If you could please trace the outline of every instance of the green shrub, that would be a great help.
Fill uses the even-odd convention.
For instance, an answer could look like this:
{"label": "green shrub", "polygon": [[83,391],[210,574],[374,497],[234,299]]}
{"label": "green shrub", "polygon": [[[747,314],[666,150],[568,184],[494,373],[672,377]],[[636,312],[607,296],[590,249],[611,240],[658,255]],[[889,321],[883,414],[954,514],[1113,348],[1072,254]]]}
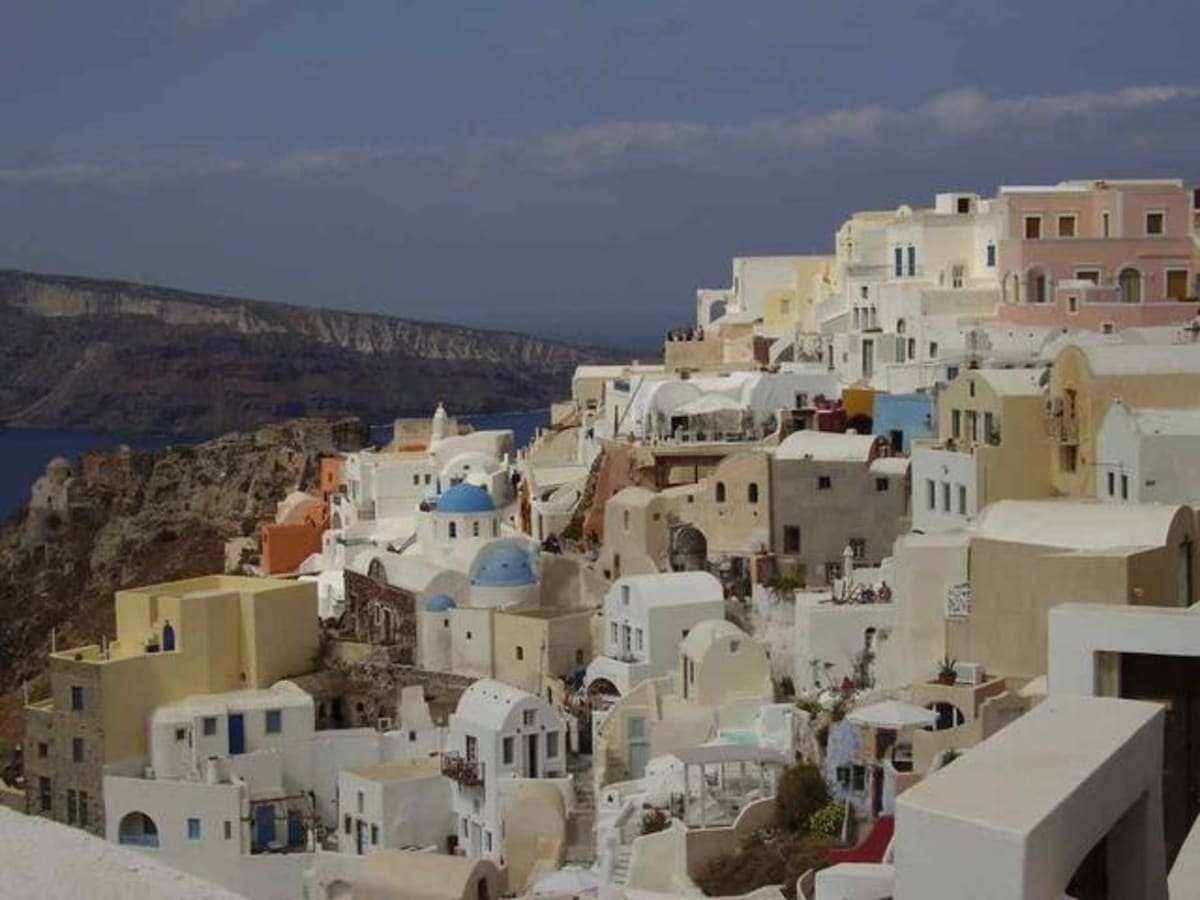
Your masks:
{"label": "green shrub", "polygon": [[707,896],[735,896],[751,892],[765,886],[779,886],[786,898],[794,898],[796,882],[800,876],[811,869],[820,869],[828,866],[828,850],[836,843],[827,836],[811,834],[805,835],[780,833],[767,838],[756,837],[734,853],[715,858],[705,865],[694,880]]}
{"label": "green shrub", "polygon": [[831,801],[811,815],[808,820],[807,827],[811,833],[835,837],[840,835],[844,820],[844,805],[837,801]]}
{"label": "green shrub", "polygon": [[798,832],[805,830],[812,815],[830,802],[828,786],[820,769],[810,763],[797,763],[785,769],[780,776],[776,790],[776,815],[779,826],[788,831]]}

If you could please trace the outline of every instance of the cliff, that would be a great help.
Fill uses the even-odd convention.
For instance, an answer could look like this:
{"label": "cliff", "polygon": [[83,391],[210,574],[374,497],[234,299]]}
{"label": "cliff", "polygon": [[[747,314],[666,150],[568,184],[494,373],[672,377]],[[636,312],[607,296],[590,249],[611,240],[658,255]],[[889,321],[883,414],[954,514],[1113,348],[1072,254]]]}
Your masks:
{"label": "cliff", "polygon": [[457,413],[544,407],[568,393],[570,376],[577,364],[608,359],[606,351],[500,332],[418,322],[398,318],[201,294],[134,283],[0,270],[0,421],[25,425],[208,434],[296,416],[357,416],[371,422],[386,422],[399,415],[427,414],[439,399]]}

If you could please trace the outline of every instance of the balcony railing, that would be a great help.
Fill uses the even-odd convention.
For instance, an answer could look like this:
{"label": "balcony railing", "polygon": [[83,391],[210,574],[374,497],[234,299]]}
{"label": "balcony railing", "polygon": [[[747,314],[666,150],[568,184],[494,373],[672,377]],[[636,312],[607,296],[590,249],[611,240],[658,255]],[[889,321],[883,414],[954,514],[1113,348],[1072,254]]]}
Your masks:
{"label": "balcony railing", "polygon": [[1049,437],[1058,443],[1069,445],[1077,444],[1079,431],[1078,419],[1073,416],[1052,415],[1047,421],[1047,432]]}
{"label": "balcony railing", "polygon": [[441,774],[465,786],[481,786],[484,782],[483,767],[482,763],[476,760],[469,760],[460,754],[444,753],[441,758]]}

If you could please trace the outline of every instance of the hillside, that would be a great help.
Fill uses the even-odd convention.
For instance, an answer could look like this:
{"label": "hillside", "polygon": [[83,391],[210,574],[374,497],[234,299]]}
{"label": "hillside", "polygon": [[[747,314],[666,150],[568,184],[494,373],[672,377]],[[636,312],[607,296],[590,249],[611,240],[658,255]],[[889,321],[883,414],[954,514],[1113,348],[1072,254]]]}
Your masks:
{"label": "hillside", "polygon": [[426,414],[439,399],[455,412],[482,412],[543,407],[568,393],[570,375],[577,364],[608,359],[605,351],[507,333],[411,321],[405,319],[195,293],[133,283],[0,270],[0,421],[21,425],[211,434],[296,416],[353,417],[384,423],[399,415]]}

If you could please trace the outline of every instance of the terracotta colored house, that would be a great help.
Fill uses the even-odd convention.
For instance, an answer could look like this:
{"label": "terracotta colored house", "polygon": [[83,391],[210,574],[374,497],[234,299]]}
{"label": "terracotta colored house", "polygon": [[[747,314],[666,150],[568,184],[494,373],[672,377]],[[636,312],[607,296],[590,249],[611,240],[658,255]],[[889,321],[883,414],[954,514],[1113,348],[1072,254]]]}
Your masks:
{"label": "terracotta colored house", "polygon": [[[261,532],[262,555],[261,564],[265,574],[272,575],[294,572],[304,560],[321,549],[322,536],[329,523],[329,507],[327,501],[314,498],[307,498],[292,505],[279,522],[263,524]],[[321,478],[324,483],[324,465]]]}

